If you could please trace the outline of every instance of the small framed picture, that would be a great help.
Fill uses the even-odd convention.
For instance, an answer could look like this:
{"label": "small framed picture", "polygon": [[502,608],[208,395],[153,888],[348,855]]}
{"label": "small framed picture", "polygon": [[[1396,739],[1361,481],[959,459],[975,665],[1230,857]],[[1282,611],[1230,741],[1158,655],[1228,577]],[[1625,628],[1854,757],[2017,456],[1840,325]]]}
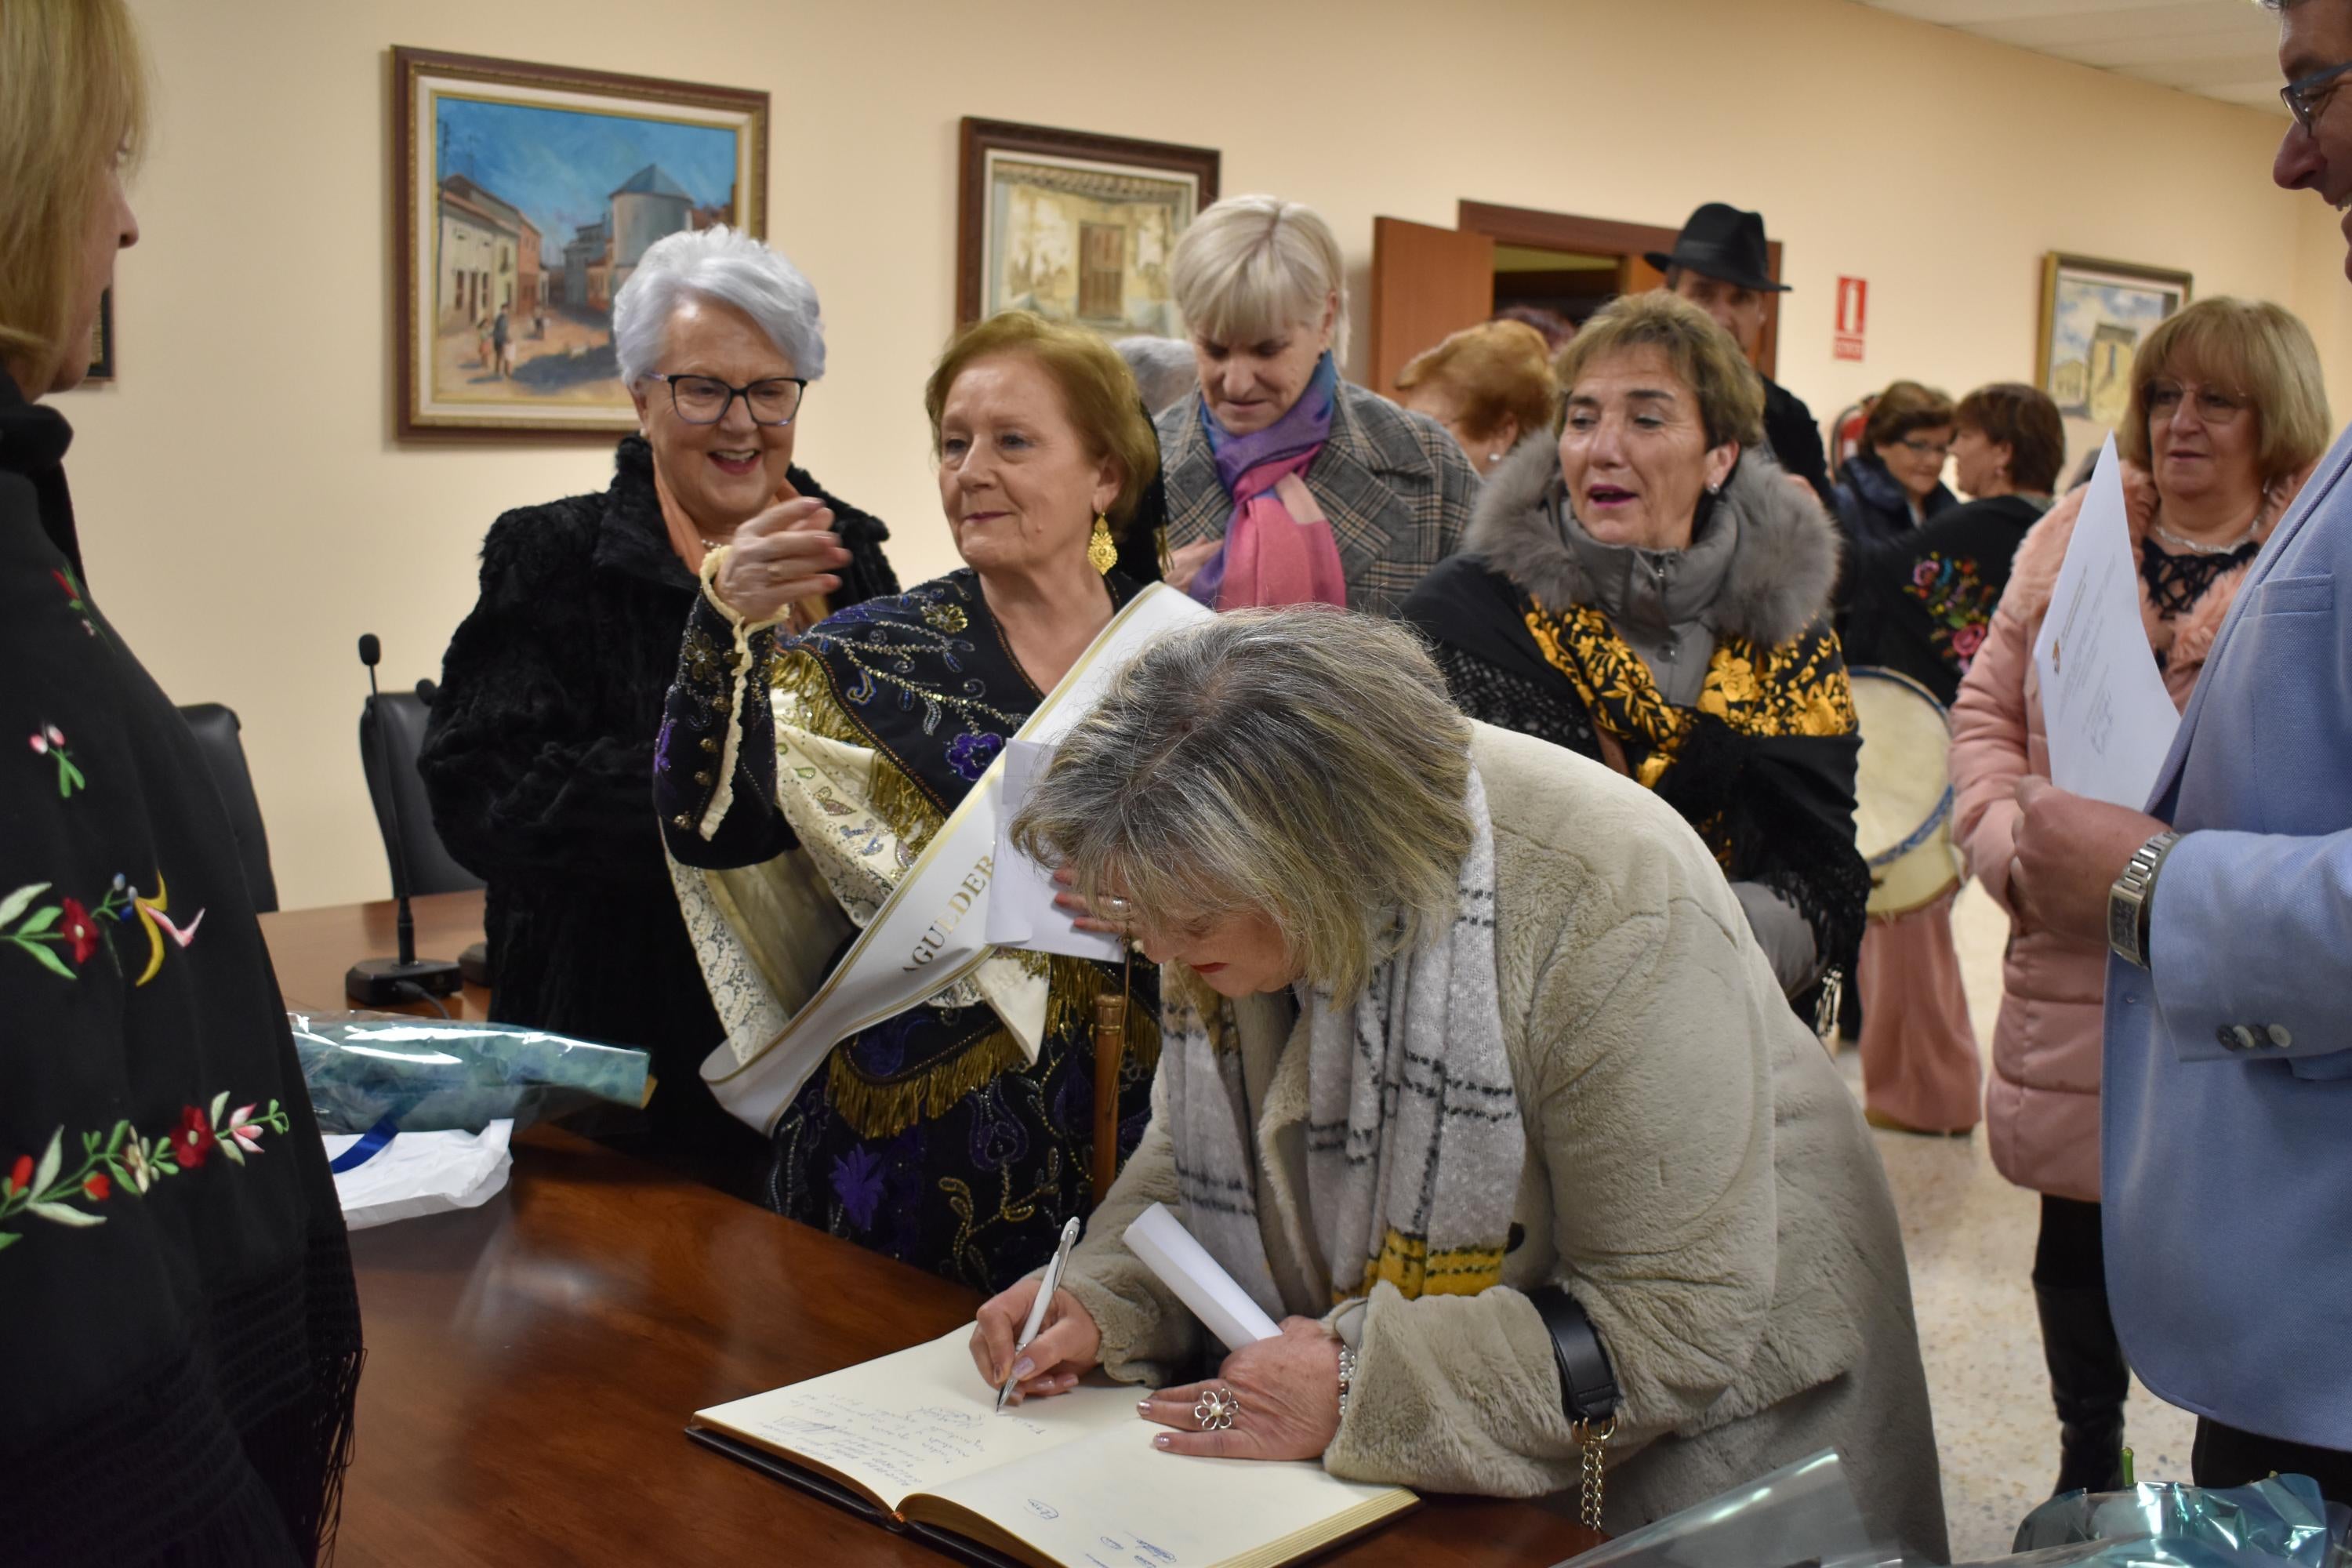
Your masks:
{"label": "small framed picture", "polygon": [[1202,208],[1217,200],[1221,153],[1212,150],[966,117],[961,123],[957,317],[966,322],[1010,309],[1024,309],[1116,337],[1136,334],[1181,335],[1183,328],[1173,300],[1167,265],[1175,241]]}
{"label": "small framed picture", "polygon": [[393,51],[394,286],[398,364],[397,426],[401,437],[542,437],[550,433],[614,433],[635,428],[631,402],[618,377],[612,340],[611,301],[649,245],[672,232],[724,224],[764,238],[770,97],[759,91],[398,47]]}
{"label": "small framed picture", "polygon": [[2122,420],[2129,402],[2132,367],[2138,347],[2151,329],[2190,300],[2192,279],[2187,272],[2052,252],[2044,258],[2036,381],[2067,418],[2111,428]]}

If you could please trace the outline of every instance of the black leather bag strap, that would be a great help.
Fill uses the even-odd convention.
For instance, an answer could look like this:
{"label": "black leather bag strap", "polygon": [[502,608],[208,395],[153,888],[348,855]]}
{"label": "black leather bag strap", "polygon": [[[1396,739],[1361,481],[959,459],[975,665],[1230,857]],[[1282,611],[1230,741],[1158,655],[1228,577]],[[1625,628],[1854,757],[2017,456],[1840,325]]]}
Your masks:
{"label": "black leather bag strap", "polygon": [[1561,1385],[1564,1411],[1571,1424],[1604,1421],[1615,1413],[1622,1396],[1607,1354],[1586,1312],[1567,1292],[1556,1287],[1543,1287],[1528,1293],[1552,1340]]}

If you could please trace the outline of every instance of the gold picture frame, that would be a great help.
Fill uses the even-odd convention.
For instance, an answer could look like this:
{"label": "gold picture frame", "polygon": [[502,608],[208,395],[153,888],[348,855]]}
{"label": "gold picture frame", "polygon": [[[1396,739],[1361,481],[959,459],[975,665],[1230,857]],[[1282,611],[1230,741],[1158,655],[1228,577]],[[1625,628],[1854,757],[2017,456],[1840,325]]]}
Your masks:
{"label": "gold picture frame", "polygon": [[2110,428],[2119,422],[2128,401],[2131,363],[2149,330],[2190,300],[2194,279],[2189,272],[2052,251],[2043,259],[2035,384],[2057,404],[2063,417]]}
{"label": "gold picture frame", "polygon": [[770,107],[767,92],[404,47],[392,50],[397,435],[402,438],[544,438],[551,435],[609,436],[636,428],[633,406],[613,363],[610,302],[646,247],[665,234],[723,223],[764,238]]}

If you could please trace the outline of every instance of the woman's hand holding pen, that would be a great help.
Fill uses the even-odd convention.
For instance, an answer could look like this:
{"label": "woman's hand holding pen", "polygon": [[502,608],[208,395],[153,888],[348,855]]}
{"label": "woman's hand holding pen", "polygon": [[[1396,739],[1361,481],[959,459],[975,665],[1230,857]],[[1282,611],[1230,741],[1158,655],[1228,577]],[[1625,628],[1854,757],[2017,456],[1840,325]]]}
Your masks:
{"label": "woman's hand holding pen", "polygon": [[1017,1341],[1040,1284],[1038,1278],[1022,1279],[983,1304],[978,1310],[971,1348],[976,1366],[992,1388],[1002,1387],[1008,1373],[1014,1375],[1013,1399],[1066,1393],[1099,1362],[1100,1332],[1092,1317],[1068,1289],[1056,1289],[1049,1306],[1046,1324],[1026,1349],[1015,1352]]}

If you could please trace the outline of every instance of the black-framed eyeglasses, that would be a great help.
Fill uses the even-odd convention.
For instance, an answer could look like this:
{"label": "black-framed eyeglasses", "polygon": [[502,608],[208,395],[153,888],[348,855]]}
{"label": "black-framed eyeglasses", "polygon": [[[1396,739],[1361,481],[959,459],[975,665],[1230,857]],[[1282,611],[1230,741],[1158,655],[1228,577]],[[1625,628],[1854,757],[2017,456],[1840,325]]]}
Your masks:
{"label": "black-framed eyeglasses", "polygon": [[649,378],[667,384],[677,416],[688,424],[711,425],[723,420],[736,397],[742,397],[753,422],[765,426],[789,426],[796,415],[808,383],[805,378],[785,377],[766,378],[745,386],[732,386],[717,378],[702,375],[654,373]]}
{"label": "black-framed eyeglasses", "polygon": [[1923,458],[1932,458],[1940,460],[1948,457],[1951,450],[1951,442],[1938,443],[1914,437],[1900,438],[1899,444],[1914,455]]}
{"label": "black-framed eyeglasses", "polygon": [[2315,120],[2336,84],[2352,71],[2352,60],[2311,72],[2280,89],[2280,97],[2297,122],[2307,133],[2313,132]]}

